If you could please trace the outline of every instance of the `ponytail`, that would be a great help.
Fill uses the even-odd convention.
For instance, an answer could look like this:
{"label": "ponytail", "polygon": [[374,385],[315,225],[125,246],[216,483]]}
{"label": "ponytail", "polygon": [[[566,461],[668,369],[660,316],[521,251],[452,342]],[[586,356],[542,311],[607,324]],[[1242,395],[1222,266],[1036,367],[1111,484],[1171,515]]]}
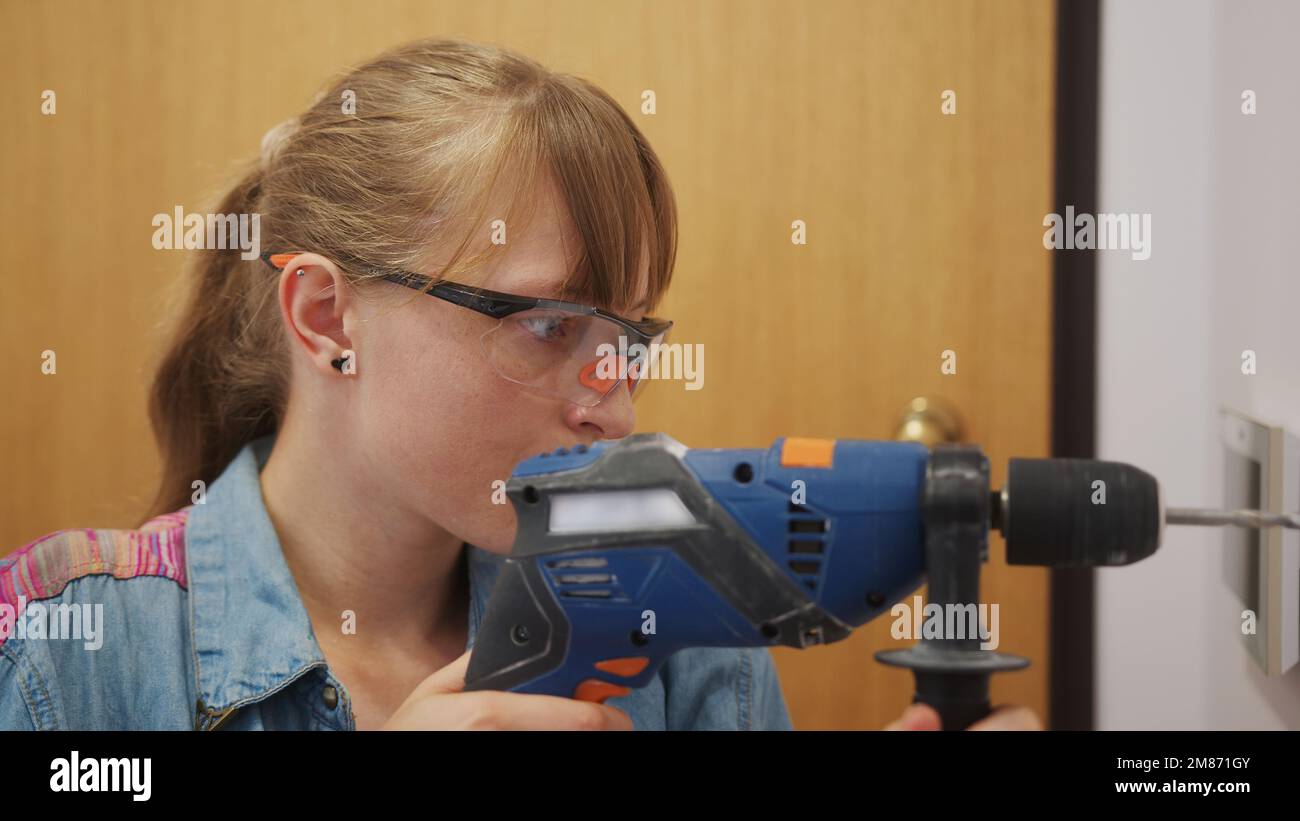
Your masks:
{"label": "ponytail", "polygon": [[[282,417],[287,387],[287,364],[274,295],[279,280],[258,259],[244,260],[238,248],[197,250],[196,282],[156,371],[149,395],[149,416],[163,460],[160,482],[147,519],[189,505],[198,480],[209,485],[247,442],[276,430]],[[217,214],[254,214],[258,202],[264,173],[260,165],[247,173],[221,200]]]}

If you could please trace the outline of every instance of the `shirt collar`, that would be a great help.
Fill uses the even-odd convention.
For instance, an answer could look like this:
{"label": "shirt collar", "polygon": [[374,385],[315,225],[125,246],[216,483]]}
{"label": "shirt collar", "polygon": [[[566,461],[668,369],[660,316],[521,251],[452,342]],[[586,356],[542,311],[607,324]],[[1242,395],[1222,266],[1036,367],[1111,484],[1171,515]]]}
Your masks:
{"label": "shirt collar", "polygon": [[[263,500],[259,478],[276,438],[271,434],[248,443],[208,489],[204,503],[191,506],[186,534],[186,554],[195,670],[200,700],[211,708],[222,709],[257,700],[274,693],[314,667],[326,664]],[[467,544],[470,591],[468,647],[472,646],[503,557]]]}

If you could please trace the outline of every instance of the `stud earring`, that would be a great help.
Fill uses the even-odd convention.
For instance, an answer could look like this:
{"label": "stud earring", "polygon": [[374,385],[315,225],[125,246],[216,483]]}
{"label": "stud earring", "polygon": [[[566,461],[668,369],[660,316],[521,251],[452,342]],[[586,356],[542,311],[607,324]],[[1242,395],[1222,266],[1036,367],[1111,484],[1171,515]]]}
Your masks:
{"label": "stud earring", "polygon": [[305,272],[303,268],[299,268],[296,273],[297,277],[301,277],[305,275]]}

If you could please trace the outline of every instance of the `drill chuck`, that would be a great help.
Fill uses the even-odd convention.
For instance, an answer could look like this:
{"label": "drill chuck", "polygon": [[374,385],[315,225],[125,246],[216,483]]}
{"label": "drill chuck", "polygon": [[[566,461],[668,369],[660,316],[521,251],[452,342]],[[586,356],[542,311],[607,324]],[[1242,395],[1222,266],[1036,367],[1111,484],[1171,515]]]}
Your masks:
{"label": "drill chuck", "polygon": [[1006,488],[991,494],[991,525],[1001,531],[1006,541],[1006,559],[1009,564],[1062,568],[1127,565],[1148,557],[1159,548],[1165,517],[1159,482],[1151,474],[1125,463],[1069,458],[1046,459],[1011,458],[1009,462]]}

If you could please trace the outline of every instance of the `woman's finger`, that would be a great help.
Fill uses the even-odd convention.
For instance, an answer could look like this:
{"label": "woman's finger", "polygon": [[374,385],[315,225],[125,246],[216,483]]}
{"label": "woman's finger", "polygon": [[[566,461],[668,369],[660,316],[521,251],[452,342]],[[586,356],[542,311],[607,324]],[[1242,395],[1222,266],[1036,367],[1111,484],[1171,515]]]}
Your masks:
{"label": "woman's finger", "polygon": [[633,725],[629,716],[619,709],[602,704],[549,695],[523,694],[495,691],[482,691],[457,698],[472,696],[477,702],[475,712],[486,718],[472,726],[476,728],[495,728],[521,730],[633,730]]}
{"label": "woman's finger", "polygon": [[464,688],[467,669],[472,650],[467,650],[464,654],[426,678],[420,685],[418,689],[428,693],[444,693],[461,692]]}
{"label": "woman's finger", "polygon": [[941,724],[939,714],[931,707],[921,703],[913,703],[906,708],[900,717],[886,726],[884,730],[897,731],[908,730],[935,731],[940,729]]}
{"label": "woman's finger", "polygon": [[1037,715],[1027,707],[1019,706],[1004,706],[995,709],[988,717],[971,725],[968,729],[974,731],[1000,730],[1023,731],[1041,731],[1043,727]]}

